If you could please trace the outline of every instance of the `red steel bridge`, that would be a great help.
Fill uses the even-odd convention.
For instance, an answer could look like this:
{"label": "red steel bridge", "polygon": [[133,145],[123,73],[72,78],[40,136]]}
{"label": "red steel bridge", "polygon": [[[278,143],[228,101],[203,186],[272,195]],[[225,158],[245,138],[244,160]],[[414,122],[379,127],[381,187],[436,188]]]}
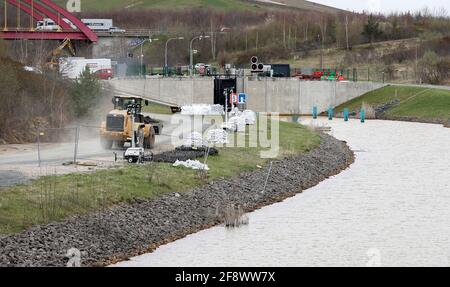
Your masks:
{"label": "red steel bridge", "polygon": [[[67,39],[74,40],[84,40],[88,42],[94,43],[98,42],[98,35],[90,29],[76,17],[71,13],[49,0],[0,0],[3,5],[3,28],[0,28],[0,39],[15,40],[63,40]],[[35,23],[45,18],[50,18],[62,28],[58,31],[37,31]],[[16,15],[15,27],[9,27],[8,18],[12,14]],[[20,25],[25,13],[29,18],[28,25],[23,27]],[[62,20],[67,18],[75,27],[75,29],[69,24]]]}

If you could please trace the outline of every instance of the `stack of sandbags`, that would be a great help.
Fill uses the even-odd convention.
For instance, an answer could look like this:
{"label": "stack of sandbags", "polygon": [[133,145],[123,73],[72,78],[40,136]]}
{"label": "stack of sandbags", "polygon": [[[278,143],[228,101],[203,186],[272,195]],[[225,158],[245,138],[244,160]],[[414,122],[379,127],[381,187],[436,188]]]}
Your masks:
{"label": "stack of sandbags", "polygon": [[229,119],[228,124],[231,127],[231,131],[232,130],[236,132],[245,132],[246,128],[246,121],[244,117],[240,116],[236,116]]}
{"label": "stack of sandbags", "polygon": [[203,137],[201,133],[197,132],[192,132],[192,133],[188,135],[188,136],[184,141],[183,145],[185,146],[192,147],[202,147],[203,145]]}
{"label": "stack of sandbags", "polygon": [[242,112],[237,108],[235,107],[228,113],[230,117],[239,116],[243,115],[242,114]]}
{"label": "stack of sandbags", "polygon": [[181,114],[184,115],[223,115],[224,111],[223,106],[219,105],[196,104],[195,104],[191,105],[187,105],[182,107],[181,110]]}
{"label": "stack of sandbags", "polygon": [[215,104],[217,105],[211,105],[211,108],[210,115],[224,115],[224,107],[221,105]]}
{"label": "stack of sandbags", "polygon": [[221,129],[214,129],[208,131],[206,137],[206,142],[210,143],[211,144],[225,144],[229,143],[228,138],[228,134],[225,130]]}

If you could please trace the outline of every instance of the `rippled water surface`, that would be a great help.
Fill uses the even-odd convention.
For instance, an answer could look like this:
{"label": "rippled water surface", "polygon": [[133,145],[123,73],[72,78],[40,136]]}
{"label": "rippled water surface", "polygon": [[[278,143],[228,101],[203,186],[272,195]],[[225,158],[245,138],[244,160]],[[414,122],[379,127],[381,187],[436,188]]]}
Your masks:
{"label": "rippled water surface", "polygon": [[267,207],[250,214],[250,225],[232,231],[220,226],[191,235],[183,239],[161,247],[153,253],[133,258],[129,261],[117,264],[120,266],[328,266],[343,265],[360,266],[373,265],[392,266],[439,265],[450,266],[450,129],[438,125],[383,121],[367,121],[364,125],[355,120],[345,123],[340,119],[329,122],[322,119],[317,120],[331,126],[333,136],[346,141],[356,154],[356,162],[348,169],[297,196],[280,203]]}

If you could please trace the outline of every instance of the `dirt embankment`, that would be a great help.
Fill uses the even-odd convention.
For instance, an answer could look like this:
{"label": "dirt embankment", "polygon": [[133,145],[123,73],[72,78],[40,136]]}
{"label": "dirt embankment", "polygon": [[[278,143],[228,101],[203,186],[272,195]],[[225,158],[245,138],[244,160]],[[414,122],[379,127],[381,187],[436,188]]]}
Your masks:
{"label": "dirt embankment", "polygon": [[312,151],[297,157],[274,161],[265,192],[263,190],[269,167],[241,174],[231,179],[221,179],[183,193],[171,193],[154,200],[136,200],[130,204],[125,204],[92,214],[72,218],[66,221],[33,228],[22,233],[3,237],[0,242],[0,266],[65,266],[68,260],[66,256],[68,249],[76,248],[81,251],[82,266],[103,266],[125,260],[130,257],[152,251],[160,245],[179,239],[187,235],[221,223],[220,210],[231,204],[238,204],[248,212],[293,196],[344,170],[354,161],[354,155],[347,145],[327,135],[323,135],[321,145]]}

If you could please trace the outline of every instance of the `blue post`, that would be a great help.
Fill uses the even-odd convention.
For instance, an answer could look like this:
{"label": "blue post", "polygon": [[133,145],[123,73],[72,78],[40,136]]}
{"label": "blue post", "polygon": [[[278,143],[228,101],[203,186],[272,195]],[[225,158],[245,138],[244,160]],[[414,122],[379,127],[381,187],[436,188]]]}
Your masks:
{"label": "blue post", "polygon": [[360,111],[360,117],[361,123],[364,123],[365,121],[365,111],[366,110],[362,109]]}
{"label": "blue post", "polygon": [[344,121],[346,121],[346,123],[349,119],[349,110],[348,108],[344,108],[343,115],[344,113]]}
{"label": "blue post", "polygon": [[313,119],[317,119],[318,113],[317,106],[313,106]]}
{"label": "blue post", "polygon": [[334,115],[333,110],[334,109],[330,106],[328,110],[328,119],[331,120],[332,120]]}

